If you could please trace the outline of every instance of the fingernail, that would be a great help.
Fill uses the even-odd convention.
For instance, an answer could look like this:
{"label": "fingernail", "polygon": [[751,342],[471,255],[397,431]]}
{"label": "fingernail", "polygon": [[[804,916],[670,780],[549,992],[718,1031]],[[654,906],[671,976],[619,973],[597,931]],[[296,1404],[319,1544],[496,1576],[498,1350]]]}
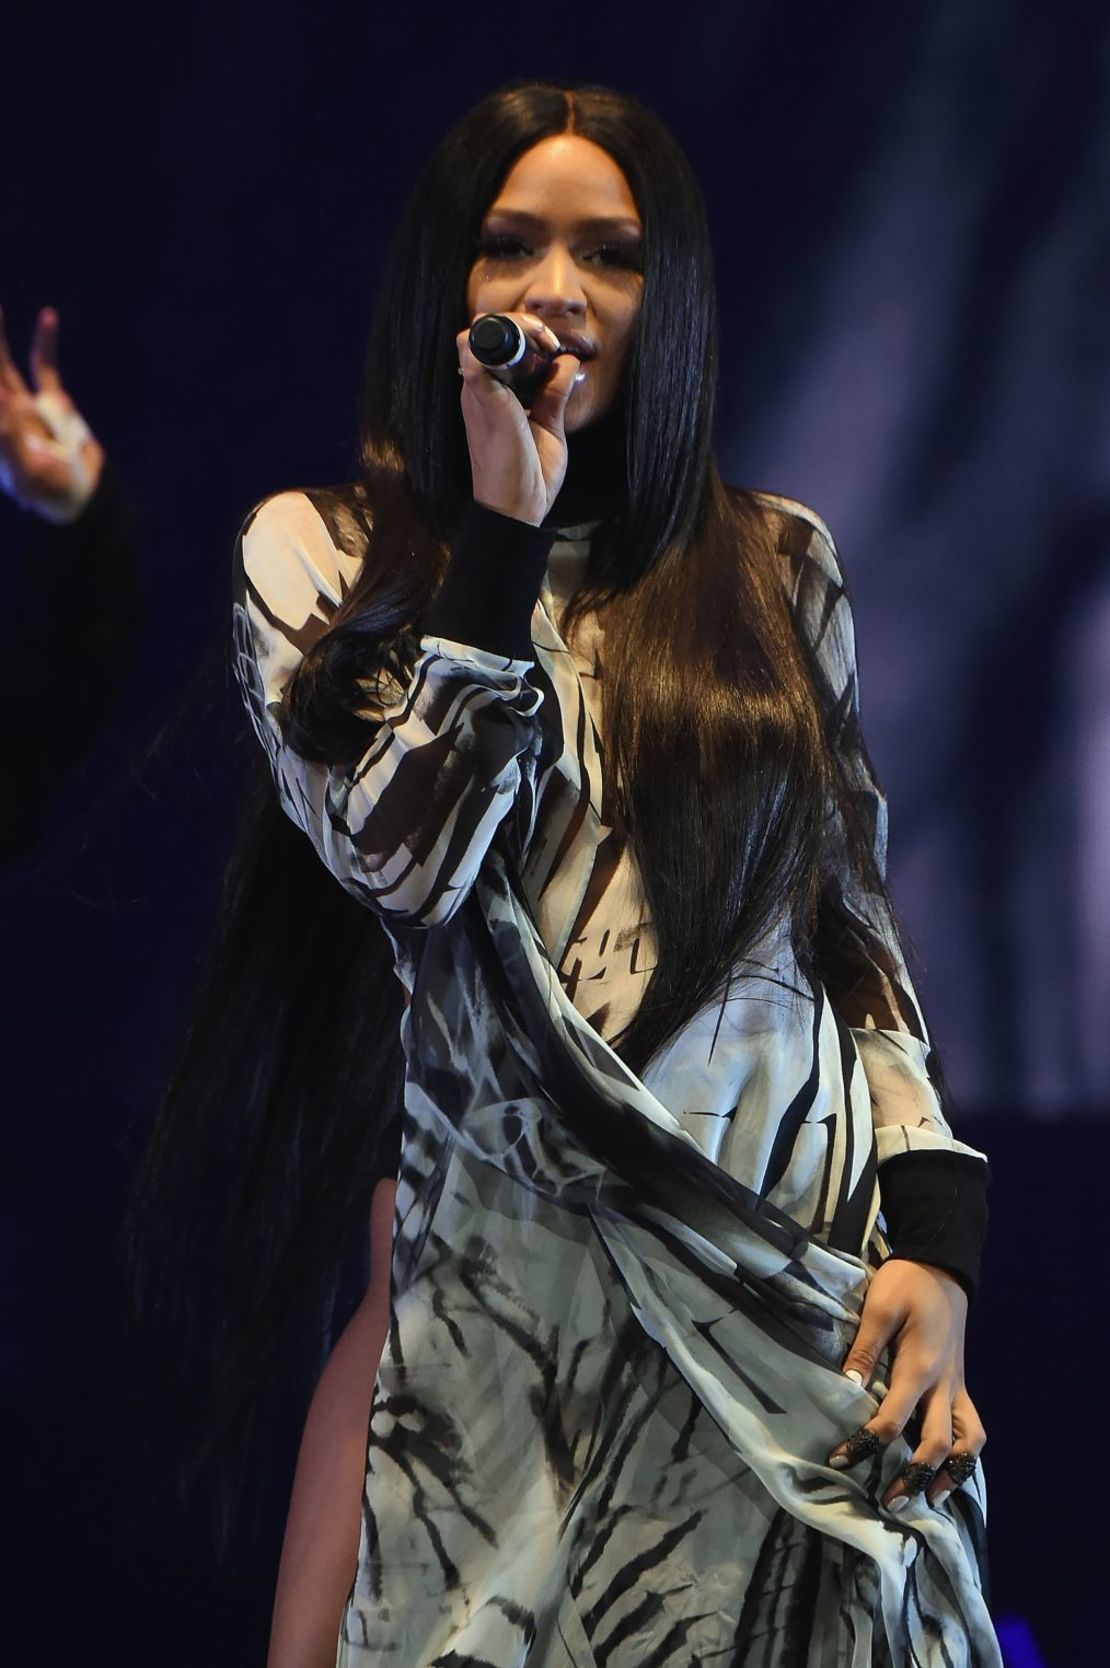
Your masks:
{"label": "fingernail", "polygon": [[855,1382],[858,1386],[862,1387],[863,1381],[861,1373],[854,1369],[850,1369],[845,1372],[845,1376]]}
{"label": "fingernail", "polygon": [[888,1502],[888,1509],[894,1512],[900,1512],[905,1508],[909,1501],[909,1496],[903,1493],[896,1496]]}
{"label": "fingernail", "polygon": [[934,1507],[939,1507],[952,1491],[946,1488],[938,1492],[931,1502]]}
{"label": "fingernail", "polygon": [[837,1469],[846,1468],[849,1463],[848,1458],[846,1454],[833,1455],[829,1457],[828,1464],[832,1467]]}

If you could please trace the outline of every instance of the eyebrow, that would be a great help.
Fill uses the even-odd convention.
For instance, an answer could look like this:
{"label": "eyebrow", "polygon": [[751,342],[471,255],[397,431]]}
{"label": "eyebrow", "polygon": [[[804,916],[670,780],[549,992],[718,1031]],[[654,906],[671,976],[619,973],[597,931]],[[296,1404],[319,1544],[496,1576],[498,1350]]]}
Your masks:
{"label": "eyebrow", "polygon": [[[637,222],[627,217],[592,217],[575,222],[576,229],[598,232],[630,232],[640,236],[641,228]],[[501,219],[531,228],[543,227],[545,223],[542,218],[526,211],[494,207],[487,211],[487,218]]]}

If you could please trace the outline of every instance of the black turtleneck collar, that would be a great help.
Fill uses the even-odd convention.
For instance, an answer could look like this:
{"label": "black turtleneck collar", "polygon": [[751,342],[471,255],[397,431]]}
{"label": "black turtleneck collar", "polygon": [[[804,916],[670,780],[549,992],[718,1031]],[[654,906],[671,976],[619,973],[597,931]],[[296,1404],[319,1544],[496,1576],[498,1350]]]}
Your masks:
{"label": "black turtleneck collar", "polygon": [[608,410],[595,422],[567,436],[568,463],[563,485],[542,525],[546,529],[562,529],[618,513],[627,507],[628,497],[626,458],[626,402],[622,388]]}

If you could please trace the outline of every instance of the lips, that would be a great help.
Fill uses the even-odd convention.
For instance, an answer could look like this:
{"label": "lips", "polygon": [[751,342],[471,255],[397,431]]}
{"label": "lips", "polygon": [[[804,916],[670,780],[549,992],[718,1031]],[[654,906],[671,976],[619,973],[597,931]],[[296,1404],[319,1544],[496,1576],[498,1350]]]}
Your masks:
{"label": "lips", "polygon": [[596,357],[597,350],[595,345],[587,338],[575,332],[559,331],[557,333],[561,352],[568,352],[584,361]]}

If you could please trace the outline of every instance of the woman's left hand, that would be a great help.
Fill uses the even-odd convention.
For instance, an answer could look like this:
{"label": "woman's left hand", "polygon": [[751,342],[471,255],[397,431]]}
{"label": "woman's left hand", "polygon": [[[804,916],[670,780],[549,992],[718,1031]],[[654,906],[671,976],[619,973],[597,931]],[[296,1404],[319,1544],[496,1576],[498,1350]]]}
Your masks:
{"label": "woman's left hand", "polygon": [[[899,1435],[920,1403],[923,1416],[921,1439],[911,1456],[910,1465],[924,1464],[937,1470],[924,1495],[932,1506],[955,1486],[943,1465],[957,1454],[979,1455],[987,1435],[964,1385],[964,1334],[968,1298],[957,1280],[936,1266],[890,1256],[871,1276],[863,1306],[859,1330],[842,1368],[867,1386],[887,1345],[894,1340],[888,1392],[863,1430],[873,1432],[883,1446]],[[882,1499],[882,1506],[894,1509],[913,1492],[900,1477]],[[847,1444],[840,1444],[829,1455],[830,1464],[845,1455]]]}

